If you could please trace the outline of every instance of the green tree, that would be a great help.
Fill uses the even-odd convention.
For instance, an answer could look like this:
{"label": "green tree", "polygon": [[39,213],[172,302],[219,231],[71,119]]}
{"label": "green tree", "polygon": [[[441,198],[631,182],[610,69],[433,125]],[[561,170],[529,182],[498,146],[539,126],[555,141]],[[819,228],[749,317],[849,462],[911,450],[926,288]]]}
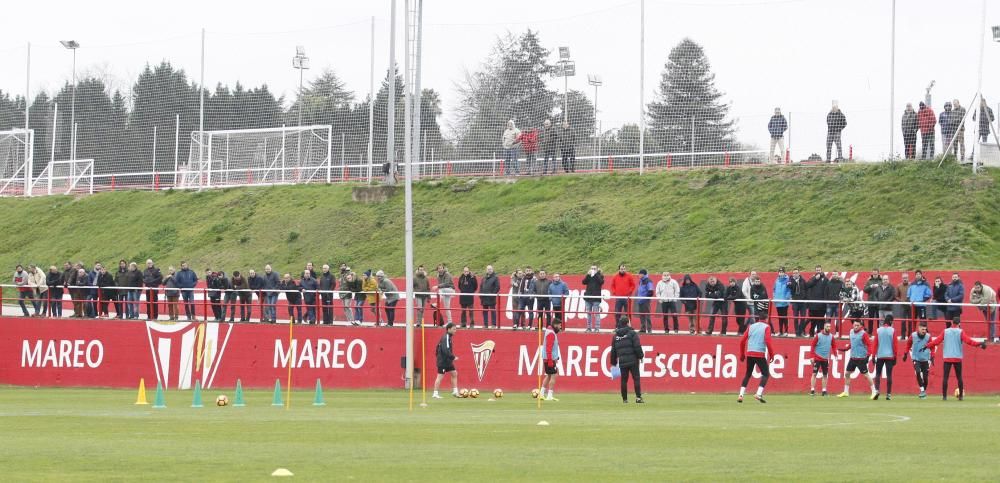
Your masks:
{"label": "green tree", "polygon": [[548,62],[549,51],[542,46],[537,32],[528,31],[516,37],[509,33],[499,39],[490,55],[477,72],[466,74],[466,78],[458,88],[461,99],[453,128],[456,135],[459,156],[474,158],[491,157],[500,150],[502,132],[508,120],[514,120],[521,128],[541,126],[542,122],[553,115],[556,93],[547,87],[545,80],[553,75],[555,69]]}
{"label": "green tree", "polygon": [[656,100],[648,105],[651,133],[661,148],[669,152],[730,151],[734,143],[733,121],[728,119],[729,105],[720,101],[724,94],[715,88],[715,76],[702,47],[690,39],[686,38],[671,50],[658,89]]}
{"label": "green tree", "polygon": [[[189,82],[183,70],[173,68],[169,62],[165,61],[154,67],[147,65],[136,81],[132,90],[132,109],[129,115],[127,127],[127,143],[124,147],[125,154],[121,165],[117,167],[118,172],[127,171],[146,171],[152,169],[153,127],[156,126],[157,141],[156,170],[173,170],[175,156],[173,139],[176,133],[179,138],[178,165],[186,164],[191,142],[191,132],[199,130],[199,88]],[[206,131],[211,123],[206,110]],[[179,115],[179,133],[176,127]]]}
{"label": "green tree", "polygon": [[[596,121],[594,115],[594,105],[583,92],[576,90],[569,90],[567,95],[568,101],[568,113],[567,120],[577,142],[588,147],[587,152],[589,152],[595,132]],[[559,123],[563,121],[564,96],[560,91],[555,98],[556,111],[553,117],[553,123]]]}

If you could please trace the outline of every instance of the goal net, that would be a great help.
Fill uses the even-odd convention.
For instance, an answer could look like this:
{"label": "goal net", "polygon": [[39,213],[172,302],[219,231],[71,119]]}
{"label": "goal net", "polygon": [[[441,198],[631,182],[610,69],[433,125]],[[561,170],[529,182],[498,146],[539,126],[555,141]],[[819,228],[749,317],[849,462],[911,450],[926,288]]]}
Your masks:
{"label": "goal net", "polygon": [[188,163],[178,168],[175,186],[182,188],[215,187],[326,182],[343,179],[345,175],[343,166],[332,166],[331,147],[332,125],[314,125],[298,127],[192,132]]}
{"label": "goal net", "polygon": [[17,129],[7,131],[0,131],[0,196],[9,196],[30,195],[32,165],[34,130]]}
{"label": "goal net", "polygon": [[33,179],[31,192],[35,195],[71,194],[78,193],[94,193],[94,159],[88,159],[84,160],[66,160],[49,162],[41,173]]}

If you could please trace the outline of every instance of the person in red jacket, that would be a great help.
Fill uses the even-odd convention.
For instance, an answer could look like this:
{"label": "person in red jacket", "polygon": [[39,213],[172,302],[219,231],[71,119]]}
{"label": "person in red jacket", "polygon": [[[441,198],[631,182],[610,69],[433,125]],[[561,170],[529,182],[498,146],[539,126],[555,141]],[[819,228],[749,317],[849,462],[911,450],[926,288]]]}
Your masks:
{"label": "person in red jacket", "polygon": [[922,153],[921,159],[932,159],[934,156],[935,142],[934,138],[935,132],[935,128],[937,120],[934,112],[931,107],[920,101],[917,117],[918,121],[918,127],[921,135]]}
{"label": "person in red jacket", "polygon": [[525,153],[526,159],[526,174],[530,176],[533,174],[533,169],[537,159],[538,139],[538,131],[534,128],[532,128],[522,133],[521,138],[521,143]]}
{"label": "person in red jacket", "polygon": [[611,286],[611,294],[615,299],[615,320],[620,320],[623,315],[629,315],[631,311],[630,308],[630,299],[634,294],[637,286],[635,278],[631,273],[627,272],[625,264],[623,263],[618,266],[618,272],[612,277]]}

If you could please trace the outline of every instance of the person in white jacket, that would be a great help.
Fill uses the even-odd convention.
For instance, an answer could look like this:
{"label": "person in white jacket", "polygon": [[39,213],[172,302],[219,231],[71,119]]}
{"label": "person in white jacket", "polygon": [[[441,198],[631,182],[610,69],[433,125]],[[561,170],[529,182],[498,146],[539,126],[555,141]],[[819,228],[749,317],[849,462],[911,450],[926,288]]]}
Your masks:
{"label": "person in white jacket", "polygon": [[521,132],[516,126],[514,120],[509,120],[502,134],[502,146],[504,154],[504,175],[512,174],[515,176],[520,175],[519,170],[518,151],[520,144]]}
{"label": "person in white jacket", "polygon": [[655,288],[655,294],[660,305],[660,309],[665,333],[669,333],[668,319],[671,315],[673,319],[673,329],[674,333],[678,333],[679,318],[678,315],[677,298],[679,297],[680,288],[678,282],[672,279],[670,272],[663,272],[661,280],[657,284]]}
{"label": "person in white jacket", "polygon": [[[757,278],[758,278],[758,274],[755,270],[751,270],[748,277],[743,280],[742,287],[742,291],[744,299],[751,300],[751,287],[752,289],[751,280]],[[751,303],[746,304],[752,321],[755,316],[755,304]]]}
{"label": "person in white jacket", "polygon": [[32,303],[34,307],[34,316],[47,315],[47,293],[48,288],[46,276],[43,270],[35,264],[30,264],[28,272],[29,277],[28,282],[33,291],[34,297]]}

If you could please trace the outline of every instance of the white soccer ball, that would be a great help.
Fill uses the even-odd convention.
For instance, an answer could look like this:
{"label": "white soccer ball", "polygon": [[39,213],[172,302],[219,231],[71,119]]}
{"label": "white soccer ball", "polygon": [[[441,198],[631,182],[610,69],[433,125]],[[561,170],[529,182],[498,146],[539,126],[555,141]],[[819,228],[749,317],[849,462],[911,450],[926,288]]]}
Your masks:
{"label": "white soccer ball", "polygon": [[474,388],[470,390],[469,391],[469,397],[474,398],[478,398],[480,394],[479,390]]}
{"label": "white soccer ball", "polygon": [[219,395],[216,399],[216,404],[221,407],[223,406],[227,406],[229,403],[228,397],[225,395]]}
{"label": "white soccer ball", "polygon": [[469,390],[464,388],[459,391],[459,396],[462,398],[468,398],[470,394]]}
{"label": "white soccer ball", "polygon": [[540,392],[539,389],[535,388],[536,389],[532,389],[531,394],[532,398],[536,398],[536,399],[540,396]]}
{"label": "white soccer ball", "polygon": [[499,388],[498,388],[493,391],[494,398],[499,399],[503,397],[503,390]]}

